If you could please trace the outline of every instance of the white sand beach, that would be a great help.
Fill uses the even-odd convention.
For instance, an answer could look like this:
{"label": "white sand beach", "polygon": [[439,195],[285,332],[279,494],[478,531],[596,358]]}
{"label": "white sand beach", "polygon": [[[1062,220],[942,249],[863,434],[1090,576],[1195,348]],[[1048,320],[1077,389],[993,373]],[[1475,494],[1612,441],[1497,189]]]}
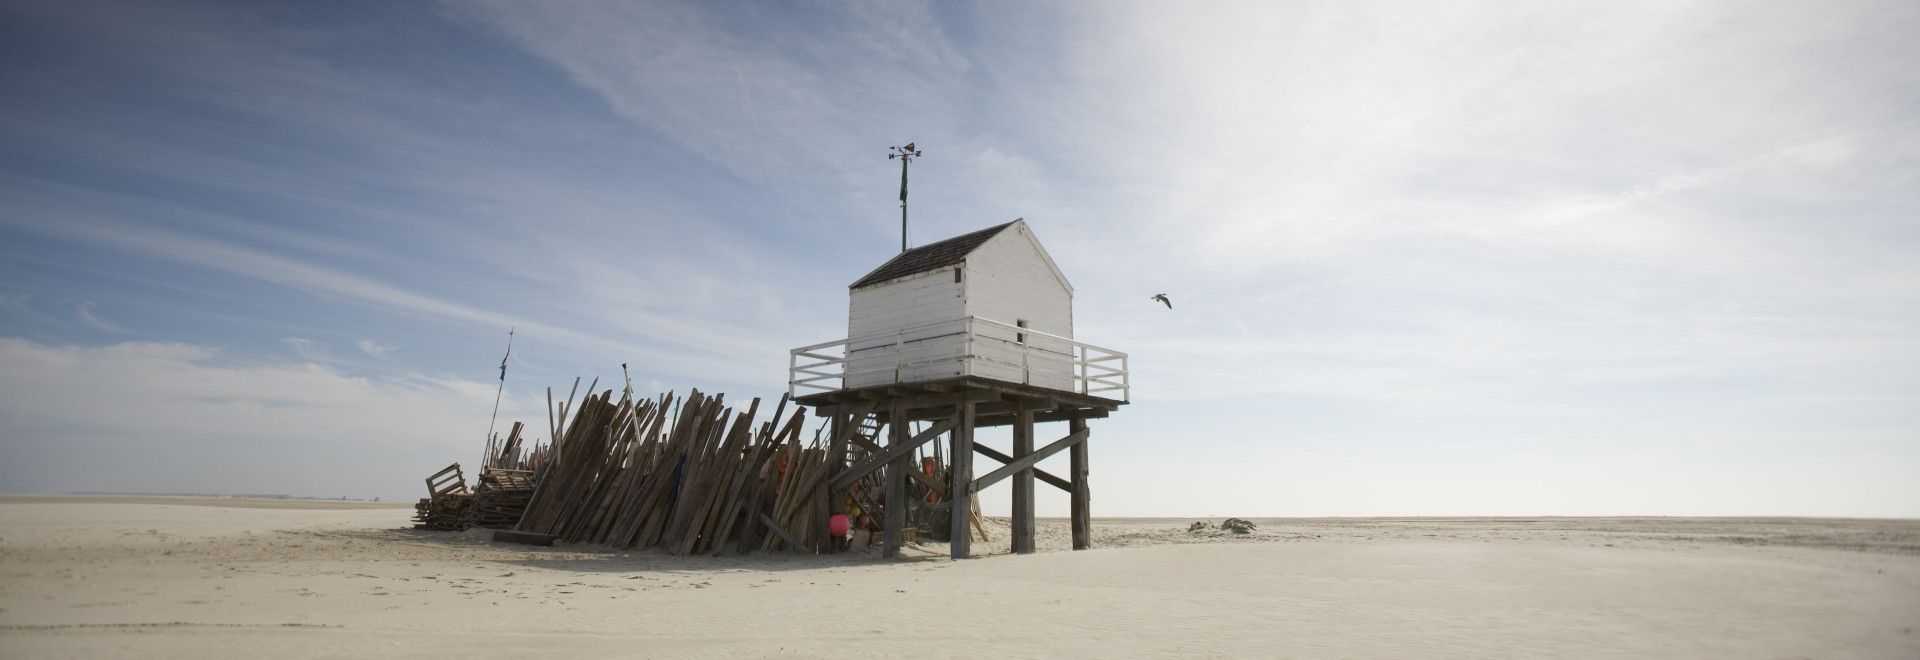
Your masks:
{"label": "white sand beach", "polygon": [[829,557],[774,555],[694,557],[582,547],[535,548],[492,543],[485,532],[423,532],[409,529],[406,505],[218,498],[3,496],[0,513],[0,657],[485,657],[565,654],[569,657],[956,657],[1246,656],[1261,657],[1720,657],[1914,658],[1920,648],[1920,522],[1810,519],[1260,519],[1252,536],[1188,534],[1188,519],[1096,519],[1096,550],[1069,552],[1064,521],[1043,521],[1037,555],[1006,556],[1004,524],[975,549],[997,554],[958,562],[945,558],[945,545],[914,546],[897,562],[863,552]]}

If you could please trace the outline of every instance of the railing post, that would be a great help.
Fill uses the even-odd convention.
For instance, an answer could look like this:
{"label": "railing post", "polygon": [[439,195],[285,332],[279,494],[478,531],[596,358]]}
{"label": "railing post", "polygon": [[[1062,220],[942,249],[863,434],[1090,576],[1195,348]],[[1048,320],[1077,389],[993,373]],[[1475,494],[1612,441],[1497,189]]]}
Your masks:
{"label": "railing post", "polygon": [[[1021,358],[1022,375],[1023,377],[1022,384],[1031,385],[1031,371],[1029,359],[1030,351],[1030,345],[1025,342],[1016,342],[1016,346],[1020,352]],[[1018,332],[1015,337],[1019,337]]]}
{"label": "railing post", "polygon": [[788,394],[790,398],[795,396],[797,387],[796,379],[797,377],[797,362],[799,355],[798,349],[792,349],[790,353],[789,378],[789,390]]}
{"label": "railing post", "polygon": [[1085,346],[1077,347],[1075,368],[1078,376],[1077,381],[1081,394],[1089,394],[1091,390],[1088,357],[1088,350]]}
{"label": "railing post", "polygon": [[974,364],[976,349],[977,330],[975,317],[969,316],[963,320],[963,332],[965,337],[962,354],[958,358],[960,362],[960,371],[962,376],[972,376],[974,371]]}

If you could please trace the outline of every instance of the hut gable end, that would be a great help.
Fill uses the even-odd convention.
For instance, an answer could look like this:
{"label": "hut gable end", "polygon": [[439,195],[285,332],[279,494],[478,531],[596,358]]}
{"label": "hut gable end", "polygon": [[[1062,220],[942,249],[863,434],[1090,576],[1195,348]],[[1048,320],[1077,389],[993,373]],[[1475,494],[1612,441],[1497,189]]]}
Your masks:
{"label": "hut gable end", "polygon": [[1027,226],[1023,222],[1001,233],[967,257],[965,264],[967,309],[971,315],[1011,324],[1024,321],[1029,328],[1066,337],[1073,336],[1072,311],[1072,288]]}

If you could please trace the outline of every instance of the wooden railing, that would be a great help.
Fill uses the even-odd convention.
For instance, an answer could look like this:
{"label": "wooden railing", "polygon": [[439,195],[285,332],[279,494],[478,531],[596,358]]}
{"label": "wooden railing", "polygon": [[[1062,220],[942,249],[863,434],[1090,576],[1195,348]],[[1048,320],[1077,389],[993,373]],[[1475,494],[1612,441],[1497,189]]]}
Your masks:
{"label": "wooden railing", "polygon": [[1007,323],[978,317],[968,317],[902,328],[893,332],[836,340],[790,350],[789,394],[794,396],[883,384],[930,381],[959,376],[973,376],[1111,398],[1127,401],[1131,391],[1126,353]]}

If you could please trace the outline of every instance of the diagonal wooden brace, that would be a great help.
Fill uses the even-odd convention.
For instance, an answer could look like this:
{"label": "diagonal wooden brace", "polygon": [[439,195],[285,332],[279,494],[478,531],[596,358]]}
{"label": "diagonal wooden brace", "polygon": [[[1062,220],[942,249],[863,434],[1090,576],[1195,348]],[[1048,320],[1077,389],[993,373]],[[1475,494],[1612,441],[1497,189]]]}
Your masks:
{"label": "diagonal wooden brace", "polygon": [[[829,490],[837,492],[844,489],[862,477],[905,455],[927,442],[944,434],[953,428],[956,423],[950,418],[942,420],[903,443],[891,446],[842,472],[829,483]],[[889,423],[905,423],[903,420]]]}
{"label": "diagonal wooden brace", "polygon": [[972,487],[975,492],[983,490],[1000,480],[1004,479],[1024,469],[1028,469],[1036,463],[1056,453],[1086,440],[1088,432],[1083,430],[1068,435],[1036,451],[1028,456],[1015,460],[975,480]]}
{"label": "diagonal wooden brace", "polygon": [[[1042,470],[1035,468],[1034,471],[1037,478],[1064,491],[1072,493],[1072,484],[1067,480]],[[993,448],[980,444],[974,444],[974,451],[1003,464],[1014,462],[1012,457]]]}
{"label": "diagonal wooden brace", "polygon": [[860,421],[870,415],[877,407],[877,403],[873,401],[868,401],[849,416],[840,429],[840,437],[833,439],[837,442],[842,443],[858,436],[856,432]]}

